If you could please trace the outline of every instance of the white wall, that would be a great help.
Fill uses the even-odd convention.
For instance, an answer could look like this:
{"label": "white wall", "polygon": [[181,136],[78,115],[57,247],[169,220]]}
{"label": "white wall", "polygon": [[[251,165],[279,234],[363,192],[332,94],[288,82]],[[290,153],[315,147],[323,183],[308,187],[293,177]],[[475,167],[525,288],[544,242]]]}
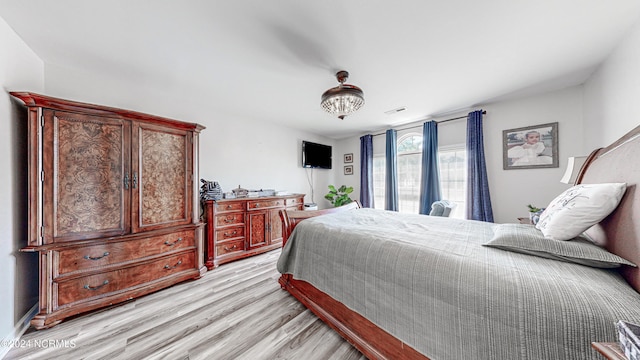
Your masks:
{"label": "white wall", "polygon": [[335,146],[333,150],[333,170],[302,168],[301,145],[303,140],[334,146],[334,140],[276,125],[253,121],[236,121],[221,121],[203,131],[200,150],[200,174],[202,178],[219,182],[223,190],[227,192],[239,186],[248,189],[272,189],[307,194],[304,202],[312,202],[310,184],[313,179],[314,199],[321,207],[328,183],[333,183],[333,175],[337,166]]}
{"label": "white wall", "polygon": [[[490,104],[480,106],[488,112],[484,118],[484,129],[485,153],[495,222],[502,223],[517,222],[516,218],[528,216],[526,205],[531,204],[542,208],[570,186],[559,182],[566,168],[568,156],[588,155],[589,151],[585,150],[583,141],[584,131],[582,121],[582,87],[578,86],[536,96]],[[558,122],[558,138],[559,168],[503,170],[502,155],[502,130],[553,122]]]}
{"label": "white wall", "polygon": [[[335,176],[335,181],[334,185],[337,187],[344,185],[348,187],[350,186],[354,188],[354,192],[350,195],[351,199],[360,201],[360,171],[361,167],[360,160],[360,141],[358,137],[339,140],[334,149],[333,159]],[[350,175],[344,175],[344,166],[353,165],[353,173]],[[344,154],[353,154],[353,163],[344,163]],[[321,198],[319,204],[328,207],[332,206],[328,200]],[[323,195],[327,193],[329,189],[325,188]]]}
{"label": "white wall", "polygon": [[248,189],[272,189],[307,194],[304,202],[311,202],[310,182],[312,173],[315,192],[315,201],[319,203],[329,183],[333,183],[333,170],[308,170],[301,167],[301,145],[302,139],[334,146],[334,140],[255,119],[240,119],[231,114],[223,114],[216,110],[216,99],[194,89],[185,89],[184,97],[179,99],[170,97],[154,82],[133,84],[125,77],[103,77],[99,75],[86,73],[79,69],[69,69],[53,65],[46,65],[46,95],[138,111],[200,124],[206,126],[200,136],[200,178],[212,181],[218,181],[225,193],[239,186]]}
{"label": "white wall", "polygon": [[[582,87],[578,86],[541,95],[476,106],[487,111],[483,118],[485,154],[495,222],[517,222],[517,217],[528,216],[526,205],[531,204],[543,207],[569,186],[558,182],[565,171],[568,156],[589,155],[584,151],[582,116]],[[503,170],[502,159],[502,130],[552,122],[559,122],[559,168]],[[359,165],[360,159],[359,136],[338,141],[339,152],[354,152],[354,176],[345,176],[340,173],[336,173],[337,182],[355,187],[355,198],[359,199]],[[464,143],[466,135],[466,122],[465,119],[439,124],[439,144],[443,146]],[[384,135],[375,140],[384,144]],[[450,117],[462,116],[467,114],[454,114]],[[421,128],[412,130],[421,133]],[[384,149],[384,145],[377,147]]]}
{"label": "white wall", "polygon": [[[310,182],[313,178],[316,202],[320,203],[329,183],[334,183],[335,170],[305,169],[301,167],[301,141],[306,140],[335,146],[334,140],[313,134],[255,120],[243,120],[215,112],[215,99],[207,99],[205,94],[192,94],[185,90],[185,99],[169,98],[157,84],[132,84],[124,77],[102,77],[86,73],[79,69],[67,69],[52,65],[45,65],[0,17],[0,83],[6,91],[31,91],[62,98],[134,110],[200,124],[207,127],[201,134],[200,178],[218,181],[226,192],[237,186],[252,189],[274,189],[307,194],[305,201],[311,202]],[[0,99],[0,111],[6,121],[0,121],[0,136],[5,137],[0,143],[0,167],[11,170],[0,173],[0,196],[3,205],[0,209],[0,233],[7,241],[0,242],[0,263],[4,265],[0,275],[0,337],[11,340],[19,331],[20,321],[38,301],[38,267],[36,254],[17,252],[25,245],[27,197],[26,180],[26,111],[6,93]],[[9,348],[0,348],[0,359],[4,354]]]}
{"label": "white wall", "polygon": [[[476,106],[488,111],[484,118],[485,145],[495,222],[515,222],[515,217],[527,215],[525,205],[530,203],[539,206],[545,205],[568,186],[559,182],[566,166],[567,158],[571,156],[587,155],[595,148],[608,145],[640,124],[640,108],[637,104],[640,97],[640,18],[606,60],[583,85],[542,95]],[[559,122],[559,153],[560,167],[551,169],[502,170],[502,130],[555,121]],[[338,148],[342,153],[354,152],[354,176],[345,176],[340,172],[336,173],[337,183],[344,183],[355,187],[355,198],[359,198],[359,137],[354,137],[338,141]],[[446,123],[439,126],[439,136],[441,143],[450,141]]]}
{"label": "white wall", "polygon": [[590,78],[584,85],[584,107],[585,143],[591,148],[607,146],[630,130],[640,125],[640,106],[636,105],[640,102],[640,19],[607,59]]}
{"label": "white wall", "polygon": [[[0,162],[0,185],[0,262],[2,269],[0,276],[0,339],[13,339],[21,329],[20,320],[38,300],[37,284],[38,274],[37,255],[32,253],[22,253],[17,250],[26,245],[27,176],[26,169],[26,112],[7,92],[19,90],[42,91],[44,87],[44,67],[42,62],[0,17],[0,84],[5,91],[0,96]],[[0,347],[0,359],[10,349],[6,347]]]}

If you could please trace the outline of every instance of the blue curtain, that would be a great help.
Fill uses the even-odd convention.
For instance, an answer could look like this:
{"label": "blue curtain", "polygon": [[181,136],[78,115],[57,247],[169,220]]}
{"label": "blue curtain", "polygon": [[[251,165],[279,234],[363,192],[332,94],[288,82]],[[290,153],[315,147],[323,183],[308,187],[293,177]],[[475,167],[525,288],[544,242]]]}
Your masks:
{"label": "blue curtain", "polygon": [[467,121],[467,150],[468,164],[467,169],[468,173],[467,196],[467,218],[473,220],[493,222],[493,216],[490,197],[483,142],[482,109],[468,114]]}
{"label": "blue curtain", "polygon": [[360,154],[361,166],[360,189],[360,200],[362,207],[369,208],[374,208],[373,179],[373,143],[372,145],[373,136],[369,134],[361,137],[360,140]]}
{"label": "blue curtain", "polygon": [[441,191],[439,165],[438,148],[438,130],[436,121],[424,122],[423,129],[423,138],[422,161],[421,177],[420,200],[419,214],[429,214],[433,202],[441,199]]}
{"label": "blue curtain", "polygon": [[385,186],[385,209],[388,210],[398,211],[398,186],[397,182],[398,177],[397,172],[397,134],[396,130],[390,129],[386,131],[386,163]]}

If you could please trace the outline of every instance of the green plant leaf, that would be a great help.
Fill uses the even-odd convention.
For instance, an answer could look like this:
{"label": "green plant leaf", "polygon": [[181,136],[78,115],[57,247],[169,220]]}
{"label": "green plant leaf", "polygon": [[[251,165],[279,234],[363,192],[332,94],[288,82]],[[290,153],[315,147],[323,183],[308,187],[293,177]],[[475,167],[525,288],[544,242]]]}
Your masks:
{"label": "green plant leaf", "polygon": [[542,209],[536,207],[530,204],[527,205],[527,206],[529,210],[529,212],[533,212],[533,213],[541,211]]}
{"label": "green plant leaf", "polygon": [[329,201],[336,207],[353,202],[353,200],[348,195],[353,192],[353,187],[348,187],[344,185],[340,186],[337,190],[334,185],[329,185],[329,193],[325,195],[325,199]]}

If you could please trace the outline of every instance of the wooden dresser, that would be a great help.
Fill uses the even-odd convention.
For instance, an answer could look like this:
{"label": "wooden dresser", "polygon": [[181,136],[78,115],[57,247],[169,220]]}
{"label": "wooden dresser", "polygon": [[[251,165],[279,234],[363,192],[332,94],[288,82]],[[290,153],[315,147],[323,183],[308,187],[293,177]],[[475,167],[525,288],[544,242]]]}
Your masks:
{"label": "wooden dresser", "polygon": [[203,263],[203,224],[199,222],[198,177],[198,139],[202,126],[130,111],[64,100],[31,93],[11,92],[27,106],[29,194],[27,246],[21,250],[39,253],[39,312],[30,323],[37,329],[49,328],[67,317],[134,298],[169,286],[185,280],[198,278],[207,270]]}
{"label": "wooden dresser", "polygon": [[266,197],[211,200],[204,202],[204,220],[206,224],[206,252],[205,265],[210,269],[227,262],[273,250],[281,246],[283,237],[282,224],[279,213],[280,209],[303,210],[304,194],[291,194],[293,195]]}

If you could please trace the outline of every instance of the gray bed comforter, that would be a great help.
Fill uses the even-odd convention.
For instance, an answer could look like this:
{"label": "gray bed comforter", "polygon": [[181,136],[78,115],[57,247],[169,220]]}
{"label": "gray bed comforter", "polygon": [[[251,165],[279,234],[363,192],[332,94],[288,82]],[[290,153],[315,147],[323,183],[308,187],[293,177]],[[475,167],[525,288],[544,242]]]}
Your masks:
{"label": "gray bed comforter", "polygon": [[592,341],[617,341],[615,322],[621,319],[640,324],[640,296],[613,270],[599,269],[481,246],[492,238],[495,225],[489,223],[367,209],[359,209],[309,219],[299,223],[283,250],[277,266],[279,271],[308,282],[432,359],[598,359],[599,355],[589,346]]}

